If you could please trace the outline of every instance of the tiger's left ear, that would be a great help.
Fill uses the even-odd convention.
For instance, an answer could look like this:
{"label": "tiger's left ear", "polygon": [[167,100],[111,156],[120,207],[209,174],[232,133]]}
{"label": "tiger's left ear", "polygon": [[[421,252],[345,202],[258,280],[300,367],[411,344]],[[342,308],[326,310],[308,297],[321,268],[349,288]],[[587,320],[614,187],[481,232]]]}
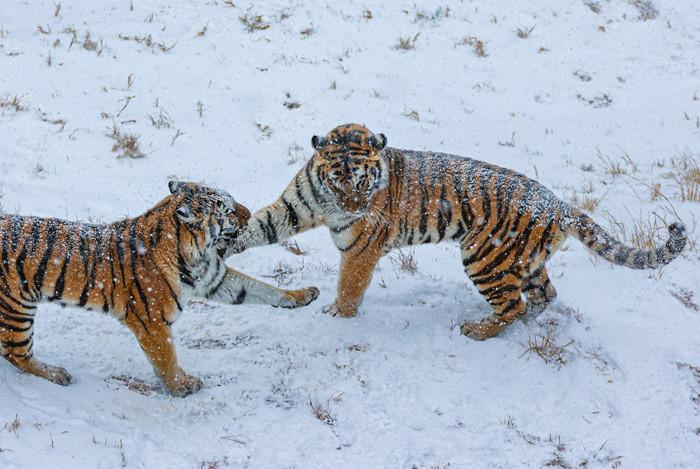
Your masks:
{"label": "tiger's left ear", "polygon": [[314,135],[311,140],[312,145],[314,149],[319,150],[323,149],[328,143],[328,141],[325,137],[321,137]]}
{"label": "tiger's left ear", "polygon": [[171,193],[171,194],[175,195],[181,192],[184,188],[186,184],[186,183],[180,181],[171,180],[168,184],[169,189]]}
{"label": "tiger's left ear", "polygon": [[387,143],[387,138],[382,132],[371,137],[371,143],[372,145],[375,149],[380,151],[385,148]]}

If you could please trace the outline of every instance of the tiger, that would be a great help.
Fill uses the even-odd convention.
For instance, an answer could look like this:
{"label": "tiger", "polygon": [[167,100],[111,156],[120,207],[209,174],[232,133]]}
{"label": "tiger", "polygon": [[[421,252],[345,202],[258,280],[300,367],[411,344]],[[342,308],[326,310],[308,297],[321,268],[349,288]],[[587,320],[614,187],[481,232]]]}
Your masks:
{"label": "tiger", "polygon": [[280,290],[225,266],[223,254],[250,218],[250,211],[227,192],[191,182],[169,181],[169,196],[139,216],[107,224],[88,224],[57,219],[15,215],[0,215],[0,343],[3,357],[18,369],[61,385],[69,384],[73,377],[63,368],[44,363],[33,356],[33,327],[37,304],[46,301],[104,311],[115,317],[133,333],[163,384],[173,396],[183,396],[198,391],[203,385],[201,380],[186,373],[178,364],[170,328],[190,298],[202,298],[225,304],[259,303],[288,308],[304,306],[317,299],[318,289],[311,287],[298,290]]}
{"label": "tiger", "polygon": [[327,136],[312,136],[313,155],[275,202],[254,213],[247,226],[233,244],[227,248],[227,255],[260,245],[277,243],[306,230],[323,225],[329,228],[331,237],[341,256],[336,300],[323,311],[341,317],[355,317],[379,259],[394,249],[402,246],[449,241],[459,244],[462,264],[467,275],[492,308],[491,314],[479,321],[464,321],[459,328],[462,334],[478,341],[494,337],[515,320],[529,312],[538,313],[544,310],[558,295],[547,273],[546,262],[569,235],[577,238],[592,252],[613,263],[635,269],[656,268],[667,264],[681,253],[687,241],[685,226],[676,222],[668,225],[669,238],[662,247],[650,250],[637,249],[623,245],[585,214],[533,179],[509,169],[462,156],[428,151],[414,151],[387,147],[387,137],[358,124],[345,124],[332,129]]}

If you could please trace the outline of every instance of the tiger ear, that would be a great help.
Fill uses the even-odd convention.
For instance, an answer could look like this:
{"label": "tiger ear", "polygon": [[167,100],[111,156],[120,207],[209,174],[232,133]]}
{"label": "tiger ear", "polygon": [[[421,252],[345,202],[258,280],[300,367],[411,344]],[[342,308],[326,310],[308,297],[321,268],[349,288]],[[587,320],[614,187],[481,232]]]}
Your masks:
{"label": "tiger ear", "polygon": [[185,183],[184,183],[180,181],[171,180],[168,184],[169,189],[171,193],[171,194],[175,195],[180,193],[183,189],[185,187]]}
{"label": "tiger ear", "polygon": [[320,150],[328,144],[328,140],[324,137],[320,137],[316,135],[314,135],[311,140],[311,143],[314,149],[319,150]]}
{"label": "tiger ear", "polygon": [[385,135],[383,133],[379,133],[374,135],[371,140],[371,144],[375,149],[380,151],[385,148],[387,143],[387,139]]}
{"label": "tiger ear", "polygon": [[189,205],[184,205],[176,208],[176,213],[180,221],[184,223],[191,224],[197,222],[196,218]]}

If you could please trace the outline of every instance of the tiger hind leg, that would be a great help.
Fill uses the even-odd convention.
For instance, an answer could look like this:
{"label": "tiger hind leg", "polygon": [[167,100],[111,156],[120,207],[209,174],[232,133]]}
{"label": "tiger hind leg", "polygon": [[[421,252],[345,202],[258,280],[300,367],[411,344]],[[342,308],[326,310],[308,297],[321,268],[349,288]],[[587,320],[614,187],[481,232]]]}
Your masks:
{"label": "tiger hind leg", "polygon": [[22,308],[12,308],[0,306],[0,343],[2,350],[2,356],[15,367],[23,371],[48,380],[59,385],[68,385],[72,380],[71,375],[63,368],[43,363],[33,357],[33,336],[34,306]]}
{"label": "tiger hind leg", "polygon": [[550,280],[544,264],[536,269],[528,276],[522,289],[527,299],[527,314],[539,314],[556,298],[557,292]]}
{"label": "tiger hind leg", "polygon": [[526,312],[526,305],[521,296],[521,280],[512,274],[507,274],[496,281],[481,283],[479,278],[472,279],[480,292],[486,299],[493,309],[494,313],[482,321],[466,321],[459,327],[462,334],[476,340],[484,340],[495,336],[501,332],[506,326],[514,321]]}

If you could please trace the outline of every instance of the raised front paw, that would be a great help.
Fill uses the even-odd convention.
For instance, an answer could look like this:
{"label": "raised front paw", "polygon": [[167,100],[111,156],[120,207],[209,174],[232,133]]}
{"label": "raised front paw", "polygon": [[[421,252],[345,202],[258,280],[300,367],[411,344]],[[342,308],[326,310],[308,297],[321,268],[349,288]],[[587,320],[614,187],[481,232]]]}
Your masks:
{"label": "raised front paw", "polygon": [[188,374],[181,372],[174,380],[166,385],[171,395],[178,397],[184,397],[190,394],[192,394],[200,390],[204,383],[198,378]]}
{"label": "raised front paw", "polygon": [[504,325],[486,320],[481,322],[477,322],[465,321],[460,328],[461,334],[475,340],[484,340],[495,336],[503,330]]}
{"label": "raised front paw", "polygon": [[298,290],[291,290],[286,293],[280,306],[284,308],[294,308],[306,306],[318,298],[319,294],[318,288],[314,287],[309,287]]}
{"label": "raised front paw", "polygon": [[337,302],[335,302],[325,306],[322,310],[323,314],[328,314],[334,317],[338,317],[347,318],[353,317],[357,315],[357,309],[346,308],[342,308],[338,306]]}

